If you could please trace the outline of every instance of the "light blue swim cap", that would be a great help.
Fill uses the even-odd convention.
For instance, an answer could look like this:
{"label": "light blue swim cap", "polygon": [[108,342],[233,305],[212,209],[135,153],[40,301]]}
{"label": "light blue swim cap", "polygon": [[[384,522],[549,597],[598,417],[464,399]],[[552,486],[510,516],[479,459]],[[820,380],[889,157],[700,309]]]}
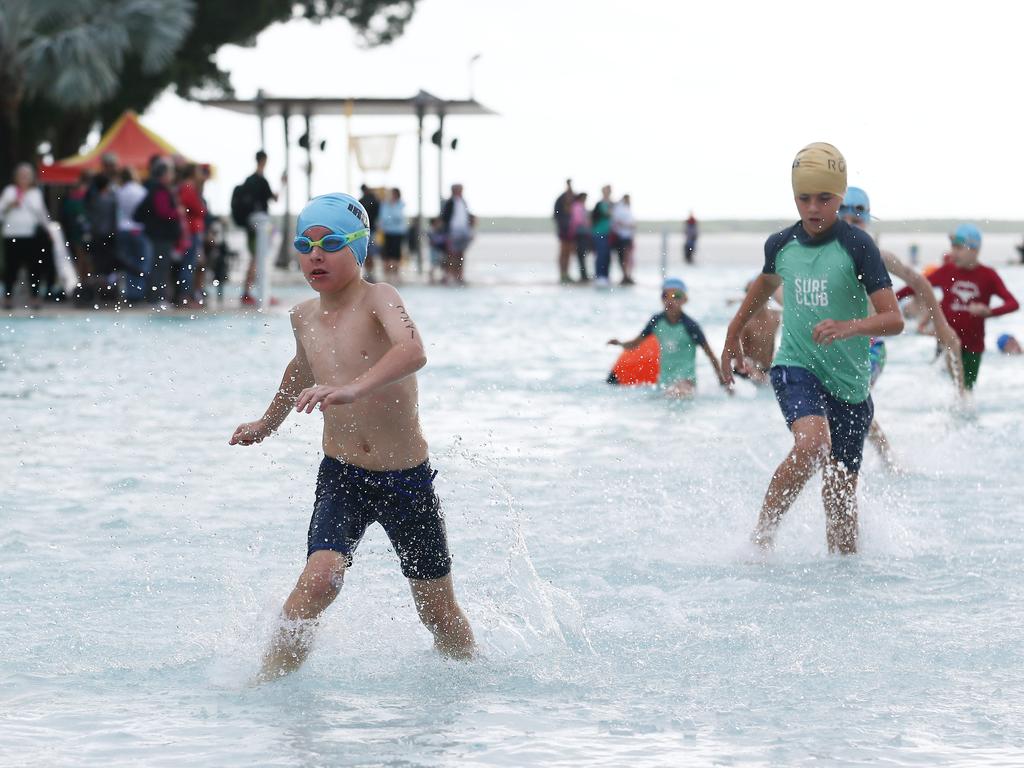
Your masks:
{"label": "light blue swim cap", "polygon": [[687,288],[685,284],[681,279],[675,278],[666,278],[663,282],[661,290],[663,291],[670,290],[680,290],[684,293],[687,293]]}
{"label": "light blue swim cap", "polygon": [[839,212],[841,216],[854,216],[859,219],[865,221],[870,220],[871,216],[870,211],[870,202],[868,196],[864,190],[858,187],[850,186],[847,190],[842,202]]}
{"label": "light blue swim cap", "polygon": [[[356,198],[344,193],[330,193],[315,197],[306,204],[298,216],[296,224],[296,235],[302,235],[311,226],[322,226],[328,228],[333,234],[346,235],[362,229],[369,229],[369,218],[365,209]],[[370,236],[357,239],[348,244],[361,267],[366,258],[369,239]]]}
{"label": "light blue swim cap", "polygon": [[1001,353],[1004,351],[1007,344],[1013,339],[1012,335],[1008,333],[1004,333],[998,337],[997,342],[997,347]]}
{"label": "light blue swim cap", "polygon": [[954,233],[952,239],[954,245],[961,244],[974,249],[980,248],[982,240],[982,233],[978,227],[969,223],[959,224]]}

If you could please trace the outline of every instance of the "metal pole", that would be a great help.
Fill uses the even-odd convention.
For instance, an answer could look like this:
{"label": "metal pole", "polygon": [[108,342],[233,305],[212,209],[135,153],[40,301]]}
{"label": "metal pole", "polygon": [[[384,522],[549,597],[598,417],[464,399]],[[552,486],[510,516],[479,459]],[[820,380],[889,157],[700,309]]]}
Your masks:
{"label": "metal pole", "polygon": [[416,110],[418,123],[417,142],[417,210],[415,222],[417,243],[416,254],[417,272],[422,275],[423,269],[422,244],[423,196],[423,124],[425,108],[422,104],[417,104]]}
{"label": "metal pole", "polygon": [[265,116],[264,93],[261,89],[257,91],[256,102],[256,107],[258,118],[259,132],[260,140],[259,149],[265,150],[266,145],[265,138]]}
{"label": "metal pole", "polygon": [[474,74],[474,66],[481,56],[479,53],[471,57],[468,64],[469,76],[469,95],[468,97],[469,101],[475,101]]}
{"label": "metal pole", "polygon": [[[289,264],[291,255],[290,246],[291,239],[288,235],[290,228],[290,220],[291,198],[290,191],[291,185],[285,180],[284,187],[285,209],[282,215],[281,226],[283,235],[275,265],[281,268],[287,268]],[[282,110],[282,114],[284,133],[284,156],[285,174],[287,175],[290,168],[290,136],[289,129],[290,105],[286,104]]]}
{"label": "metal pole", "polygon": [[312,198],[313,155],[312,153],[313,141],[311,113],[308,110],[305,114],[305,128],[307,140],[307,145],[306,149],[307,157],[307,200]]}
{"label": "metal pole", "polygon": [[438,199],[439,211],[444,199],[443,184],[443,167],[444,145],[444,124],[445,114],[439,111],[438,118],[438,134],[439,138],[438,145],[438,176],[437,180],[438,190]]}
{"label": "metal pole", "polygon": [[353,103],[351,99],[346,102],[345,112],[346,136],[346,190],[353,190],[352,181],[352,156],[353,148],[352,143],[351,120],[353,112]]}

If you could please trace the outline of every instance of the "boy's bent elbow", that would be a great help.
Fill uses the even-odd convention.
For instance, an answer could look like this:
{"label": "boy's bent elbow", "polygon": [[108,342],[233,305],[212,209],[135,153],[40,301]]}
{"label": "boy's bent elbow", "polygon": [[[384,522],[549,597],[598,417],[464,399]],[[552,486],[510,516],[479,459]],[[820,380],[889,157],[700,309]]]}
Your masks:
{"label": "boy's bent elbow", "polygon": [[899,335],[904,331],[905,323],[901,314],[897,312],[898,313],[893,313],[893,317],[889,324],[889,335]]}

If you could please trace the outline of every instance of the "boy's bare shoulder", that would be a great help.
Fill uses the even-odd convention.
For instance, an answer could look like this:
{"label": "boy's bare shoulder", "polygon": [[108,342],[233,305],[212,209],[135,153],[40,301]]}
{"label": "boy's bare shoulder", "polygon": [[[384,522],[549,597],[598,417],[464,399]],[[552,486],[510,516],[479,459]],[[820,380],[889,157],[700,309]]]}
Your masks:
{"label": "boy's bare shoulder", "polygon": [[290,319],[294,328],[301,321],[308,318],[315,310],[319,302],[319,297],[314,297],[296,305],[289,310]]}
{"label": "boy's bare shoulder", "polygon": [[380,282],[370,285],[367,294],[368,303],[373,311],[377,311],[398,306],[402,306],[403,301],[397,289],[393,286],[387,283]]}

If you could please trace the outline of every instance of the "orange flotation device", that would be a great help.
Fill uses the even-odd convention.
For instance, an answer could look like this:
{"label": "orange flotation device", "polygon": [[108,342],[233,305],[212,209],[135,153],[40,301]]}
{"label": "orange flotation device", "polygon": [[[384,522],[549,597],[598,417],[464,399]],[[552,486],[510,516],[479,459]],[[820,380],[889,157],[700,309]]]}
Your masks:
{"label": "orange flotation device", "polygon": [[645,338],[637,348],[630,350],[624,350],[619,357],[607,378],[606,383],[624,385],[651,384],[657,383],[660,370],[660,348],[656,337],[652,334]]}

